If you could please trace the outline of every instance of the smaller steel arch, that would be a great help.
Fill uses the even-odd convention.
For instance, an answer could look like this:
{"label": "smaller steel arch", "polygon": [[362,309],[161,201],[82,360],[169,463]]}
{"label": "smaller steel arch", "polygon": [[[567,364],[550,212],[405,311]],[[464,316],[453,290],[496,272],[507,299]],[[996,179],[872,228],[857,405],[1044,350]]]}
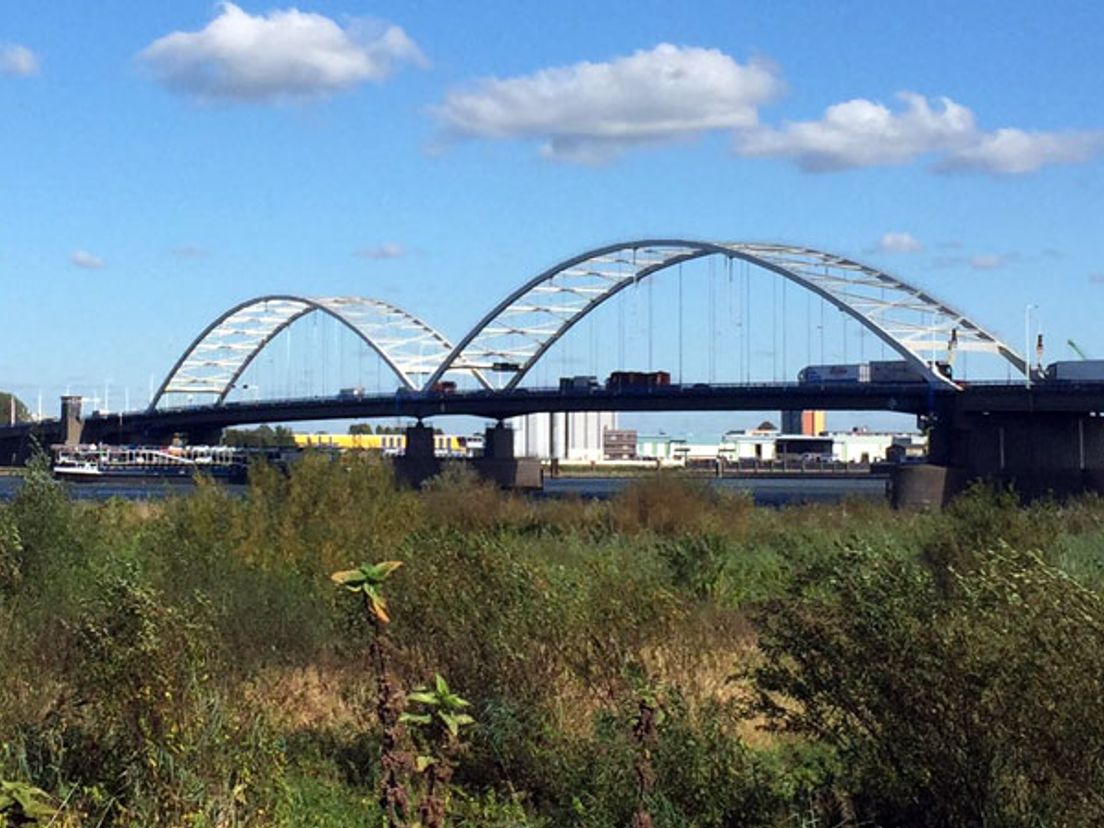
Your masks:
{"label": "smaller steel arch", "polygon": [[958,311],[917,288],[876,269],[840,256],[800,246],[743,242],[708,242],[677,239],[645,239],[604,246],[581,254],[553,266],[520,286],[491,310],[458,344],[427,381],[427,388],[447,371],[462,368],[494,369],[495,364],[512,366],[513,375],[504,388],[514,388],[542,355],[584,316],[625,288],[670,267],[705,256],[720,255],[745,261],[807,289],[860,323],[917,368],[933,384],[953,384],[921,356],[945,344],[961,349],[993,352],[1023,372],[1027,364],[1018,353]]}
{"label": "smaller steel arch", "polygon": [[[209,324],[191,343],[174,365],[151,401],[149,409],[154,410],[167,394],[205,394],[214,396],[216,405],[223,402],[241,375],[271,340],[298,320],[312,313],[324,313],[343,324],[379,355],[407,389],[414,390],[418,387],[413,377],[430,373],[451,350],[451,342],[417,316],[384,301],[362,297],[331,297],[315,298],[292,295],[273,294],[247,300],[230,308]],[[490,386],[480,371],[471,371],[477,381],[486,388]]]}

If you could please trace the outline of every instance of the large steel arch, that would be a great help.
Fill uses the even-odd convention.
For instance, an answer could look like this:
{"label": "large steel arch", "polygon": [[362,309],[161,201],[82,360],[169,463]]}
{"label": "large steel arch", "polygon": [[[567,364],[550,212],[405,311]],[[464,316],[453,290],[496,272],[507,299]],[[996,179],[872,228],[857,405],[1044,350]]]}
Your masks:
{"label": "large steel arch", "polygon": [[503,386],[507,390],[516,386],[546,351],[591,311],[626,288],[673,266],[714,254],[748,262],[795,283],[817,295],[857,321],[913,365],[933,384],[955,384],[936,369],[924,355],[951,348],[996,354],[1024,373],[1027,363],[1014,350],[960,312],[926,292],[877,269],[837,255],[799,246],[736,242],[706,242],[669,239],[647,239],[608,245],[579,255],[558,264],[525,283],[494,307],[457,345],[426,382],[427,389],[449,370],[509,370],[512,376]]}
{"label": "large steel arch", "polygon": [[[242,302],[220,315],[195,338],[172,368],[150,403],[150,410],[155,409],[167,394],[209,395],[217,405],[224,401],[243,372],[272,339],[295,322],[311,313],[323,313],[337,320],[351,330],[389,366],[405,388],[417,389],[415,378],[432,372],[452,350],[451,342],[419,318],[385,301],[360,297],[313,298],[290,295],[267,295]],[[484,387],[490,387],[481,372],[473,369],[472,373]]]}

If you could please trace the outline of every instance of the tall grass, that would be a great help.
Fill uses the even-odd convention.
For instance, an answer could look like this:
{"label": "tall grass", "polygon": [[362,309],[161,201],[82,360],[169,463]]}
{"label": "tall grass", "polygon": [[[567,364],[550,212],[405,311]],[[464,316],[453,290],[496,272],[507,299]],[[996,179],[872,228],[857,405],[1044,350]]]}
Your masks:
{"label": "tall grass", "polygon": [[[654,699],[660,713],[651,765],[657,778],[647,806],[655,826],[789,825],[887,819],[903,789],[882,774],[849,772],[848,743],[813,727],[770,731],[812,678],[800,666],[819,665],[817,674],[918,695],[933,676],[958,676],[959,640],[984,664],[1019,664],[985,686],[987,726],[1021,751],[1037,746],[1041,759],[996,793],[1042,808],[1069,790],[1032,782],[1066,757],[1030,721],[1049,722],[1072,740],[1094,686],[1092,653],[1101,633],[1089,623],[1104,577],[1104,505],[1098,499],[1020,507],[1004,494],[974,490],[942,515],[907,515],[868,502],[758,510],[747,500],[668,477],[642,481],[609,501],[531,501],[498,491],[453,468],[420,493],[396,487],[388,466],[377,459],[310,457],[287,476],[259,466],[246,496],[232,497],[214,485],[159,504],[72,503],[41,468],[33,469],[17,500],[0,510],[0,779],[34,783],[65,804],[61,825],[379,825],[376,801],[378,741],[363,616],[328,583],[328,573],[370,560],[401,559],[407,563],[388,580],[394,670],[407,690],[440,673],[471,705],[476,721],[452,784],[450,825],[624,826],[636,808],[632,722],[641,698]],[[1030,576],[1037,612],[1029,632],[1016,626],[1016,572]],[[942,759],[925,741],[912,753],[912,779],[931,779]],[[932,722],[978,713],[965,693],[941,698]],[[815,631],[831,632],[840,657],[811,662]],[[1000,568],[993,557],[1031,552],[1045,570]],[[1076,778],[1087,790],[1104,779],[1086,762]],[[1048,689],[1028,694],[1016,675]],[[1078,654],[1078,671],[1062,667],[1070,653]]]}

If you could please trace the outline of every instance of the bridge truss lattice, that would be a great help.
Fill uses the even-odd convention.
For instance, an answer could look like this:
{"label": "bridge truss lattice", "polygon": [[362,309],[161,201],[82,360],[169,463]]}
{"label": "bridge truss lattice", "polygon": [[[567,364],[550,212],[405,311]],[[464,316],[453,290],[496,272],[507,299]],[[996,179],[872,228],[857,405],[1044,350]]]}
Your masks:
{"label": "bridge truss lattice", "polygon": [[[187,399],[201,398],[218,405],[224,401],[248,366],[276,336],[300,319],[314,313],[325,314],[337,320],[354,333],[384,361],[406,389],[417,390],[424,376],[436,370],[451,351],[453,345],[431,326],[407,311],[380,300],[361,297],[312,298],[289,295],[271,295],[251,299],[235,306],[218,317],[195,338],[174,366],[151,401],[150,409],[157,408],[167,395],[186,395]],[[474,369],[473,376],[485,387],[490,387],[480,371]]]}
{"label": "bridge truss lattice", "polygon": [[588,251],[558,264],[525,283],[492,309],[456,346],[424,383],[427,389],[447,372],[458,369],[507,372],[510,377],[502,386],[505,391],[516,387],[539,359],[579,321],[622,290],[678,265],[710,255],[744,261],[804,287],[856,320],[921,372],[931,384],[954,384],[934,366],[931,354],[950,350],[988,352],[1004,359],[1020,372],[1027,370],[1023,357],[959,311],[922,290],[877,269],[843,257],[804,247],[776,244],[649,239],[619,243]]}

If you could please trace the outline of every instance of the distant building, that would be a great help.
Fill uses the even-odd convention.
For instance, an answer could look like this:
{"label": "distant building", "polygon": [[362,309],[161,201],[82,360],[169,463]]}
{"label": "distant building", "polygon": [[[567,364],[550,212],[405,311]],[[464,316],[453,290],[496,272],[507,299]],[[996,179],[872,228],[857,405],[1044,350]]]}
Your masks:
{"label": "distant building", "polygon": [[716,451],[717,455],[729,461],[748,460],[773,460],[776,456],[776,445],[779,434],[776,430],[757,429],[728,431],[723,435]]}
{"label": "distant building", "polygon": [[556,413],[538,413],[512,418],[506,422],[514,429],[514,446],[515,456],[588,462],[597,462],[604,459],[603,431],[617,429],[617,414],[608,412],[560,412]]}
{"label": "distant building", "polygon": [[637,458],[637,431],[626,429],[606,429],[603,433],[603,452],[605,460],[632,460]]}
{"label": "distant building", "polygon": [[910,458],[924,452],[923,437],[859,431],[811,435],[791,434],[765,428],[727,431],[717,443],[695,443],[683,438],[647,435],[638,438],[637,455],[643,459],[653,459],[670,464],[692,464],[719,458],[731,463],[742,461],[807,461],[814,458],[850,463],[866,463],[882,461],[895,454],[889,449],[896,444],[898,453],[907,452]]}
{"label": "distant building", "polygon": [[663,434],[657,435],[638,435],[636,450],[637,457],[643,460],[657,460],[663,463],[683,462],[687,453],[687,441],[682,438],[671,437]]}
{"label": "distant building", "polygon": [[786,434],[778,436],[775,442],[775,455],[778,459],[787,460],[831,460],[836,459],[835,448],[835,441],[831,435],[818,436],[798,434]]}
{"label": "distant building", "polygon": [[835,458],[843,462],[852,463],[859,463],[878,462],[886,460],[890,446],[894,443],[895,435],[887,433],[874,433],[861,430],[854,430],[850,432],[836,433],[831,435],[833,440]]}
{"label": "distant building", "polygon": [[822,410],[791,411],[781,411],[782,433],[809,436],[817,436],[826,431],[826,412]]}

